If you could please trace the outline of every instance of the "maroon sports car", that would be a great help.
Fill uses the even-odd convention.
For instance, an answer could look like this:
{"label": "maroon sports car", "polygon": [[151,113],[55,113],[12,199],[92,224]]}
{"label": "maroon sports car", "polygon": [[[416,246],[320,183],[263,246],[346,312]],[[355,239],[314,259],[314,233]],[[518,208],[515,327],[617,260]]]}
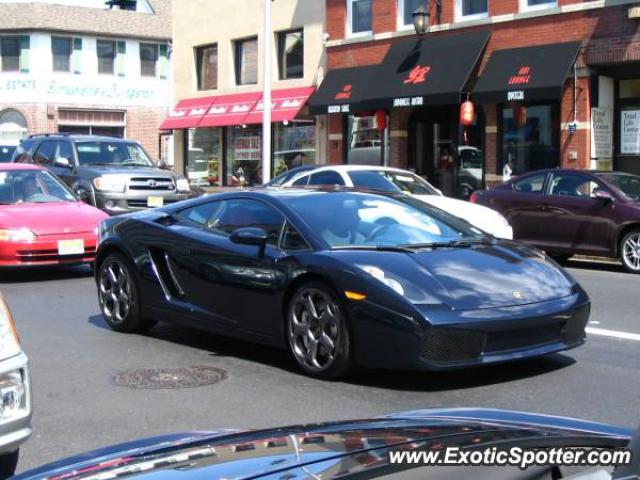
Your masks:
{"label": "maroon sports car", "polygon": [[619,258],[626,269],[633,273],[640,273],[640,176],[619,172],[588,171],[560,169],[534,171],[517,177],[491,190],[474,192],[470,200],[492,208],[502,213],[513,227],[515,239],[522,240],[540,247],[559,260],[564,260],[575,254],[603,256]]}

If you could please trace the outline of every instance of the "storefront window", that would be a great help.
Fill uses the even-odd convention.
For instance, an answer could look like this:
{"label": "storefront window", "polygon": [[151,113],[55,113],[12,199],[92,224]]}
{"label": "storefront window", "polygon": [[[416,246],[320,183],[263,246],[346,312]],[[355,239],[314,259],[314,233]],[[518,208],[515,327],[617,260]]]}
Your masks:
{"label": "storefront window", "polygon": [[504,174],[508,169],[512,175],[518,175],[528,171],[555,167],[559,166],[559,109],[557,105],[527,105],[516,104],[502,107],[501,126],[501,162],[499,174]]}
{"label": "storefront window", "polygon": [[192,185],[204,186],[207,185],[221,185],[222,147],[222,128],[199,128],[188,130],[186,173],[187,177]]}
{"label": "storefront window", "polygon": [[384,165],[383,146],[385,144],[384,137],[385,130],[378,130],[375,117],[371,116],[349,116],[348,124],[347,163],[359,165]]}
{"label": "storefront window", "polygon": [[261,145],[262,145],[262,125],[249,125],[244,127],[231,127],[227,129],[227,158],[226,185],[231,186],[247,186],[258,185],[262,183],[261,163],[262,155]]}
{"label": "storefront window", "polygon": [[290,169],[303,165],[312,164],[316,164],[315,135],[315,125],[310,121],[309,123],[303,122],[294,122],[286,125],[283,123],[278,123],[274,125],[273,134],[273,151],[274,158],[273,162],[274,168],[273,175],[274,177]]}

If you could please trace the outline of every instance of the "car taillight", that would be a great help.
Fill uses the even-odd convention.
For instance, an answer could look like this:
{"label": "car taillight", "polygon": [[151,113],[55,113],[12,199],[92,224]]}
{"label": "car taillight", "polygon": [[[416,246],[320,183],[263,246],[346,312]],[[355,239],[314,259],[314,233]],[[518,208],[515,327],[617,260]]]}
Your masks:
{"label": "car taillight", "polygon": [[476,191],[472,193],[469,199],[470,202],[473,203],[477,203],[478,196],[478,192]]}

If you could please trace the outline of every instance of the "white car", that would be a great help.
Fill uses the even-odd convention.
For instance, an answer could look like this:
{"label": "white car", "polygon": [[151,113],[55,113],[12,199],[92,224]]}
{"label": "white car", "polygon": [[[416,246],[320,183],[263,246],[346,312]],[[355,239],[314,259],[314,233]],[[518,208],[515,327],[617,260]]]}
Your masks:
{"label": "white car", "polygon": [[28,359],[22,349],[12,316],[1,294],[0,295],[0,478],[7,478],[14,473],[17,465],[19,448],[30,436],[32,432],[31,424],[32,408],[30,379]]}
{"label": "white car", "polygon": [[397,192],[402,191],[460,218],[465,220],[476,227],[496,237],[506,239],[513,239],[513,231],[507,220],[498,212],[492,209],[465,201],[445,196],[437,189],[420,177],[409,171],[394,168],[357,165],[337,165],[323,167],[303,172],[287,181],[281,186],[332,185],[339,185],[391,192]]}

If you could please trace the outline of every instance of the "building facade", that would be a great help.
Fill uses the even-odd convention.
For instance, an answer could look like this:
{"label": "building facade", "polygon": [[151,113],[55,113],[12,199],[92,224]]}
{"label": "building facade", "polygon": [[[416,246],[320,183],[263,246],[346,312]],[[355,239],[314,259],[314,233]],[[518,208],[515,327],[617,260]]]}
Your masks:
{"label": "building facade", "polygon": [[[408,168],[427,178],[446,192],[463,197],[473,190],[502,181],[505,176],[548,167],[616,169],[640,174],[640,12],[634,2],[623,0],[490,0],[327,0],[327,78],[311,101],[311,112],[325,117],[329,126],[327,150],[329,163],[375,163]],[[429,31],[420,37],[415,32],[412,14],[420,6],[430,12]]]}
{"label": "building facade", "polygon": [[171,0],[140,0],[134,10],[110,9],[103,0],[66,0],[26,2],[14,0],[0,0],[0,14],[4,20],[0,29],[0,143],[14,144],[27,134],[60,132],[94,134],[126,137],[139,141],[153,158],[161,158],[161,141],[158,128],[167,114],[169,103],[169,48],[171,36]]}
{"label": "building facade", "polygon": [[[202,186],[241,186],[261,183],[262,136],[263,10],[264,0],[183,0],[173,5],[173,34],[174,108],[161,127],[174,133],[176,170],[185,173],[192,183]],[[324,4],[320,1],[280,0],[272,3],[271,42],[272,116],[272,176],[300,164],[317,162],[325,158],[324,119],[310,116],[305,103],[323,77],[324,55]]]}

